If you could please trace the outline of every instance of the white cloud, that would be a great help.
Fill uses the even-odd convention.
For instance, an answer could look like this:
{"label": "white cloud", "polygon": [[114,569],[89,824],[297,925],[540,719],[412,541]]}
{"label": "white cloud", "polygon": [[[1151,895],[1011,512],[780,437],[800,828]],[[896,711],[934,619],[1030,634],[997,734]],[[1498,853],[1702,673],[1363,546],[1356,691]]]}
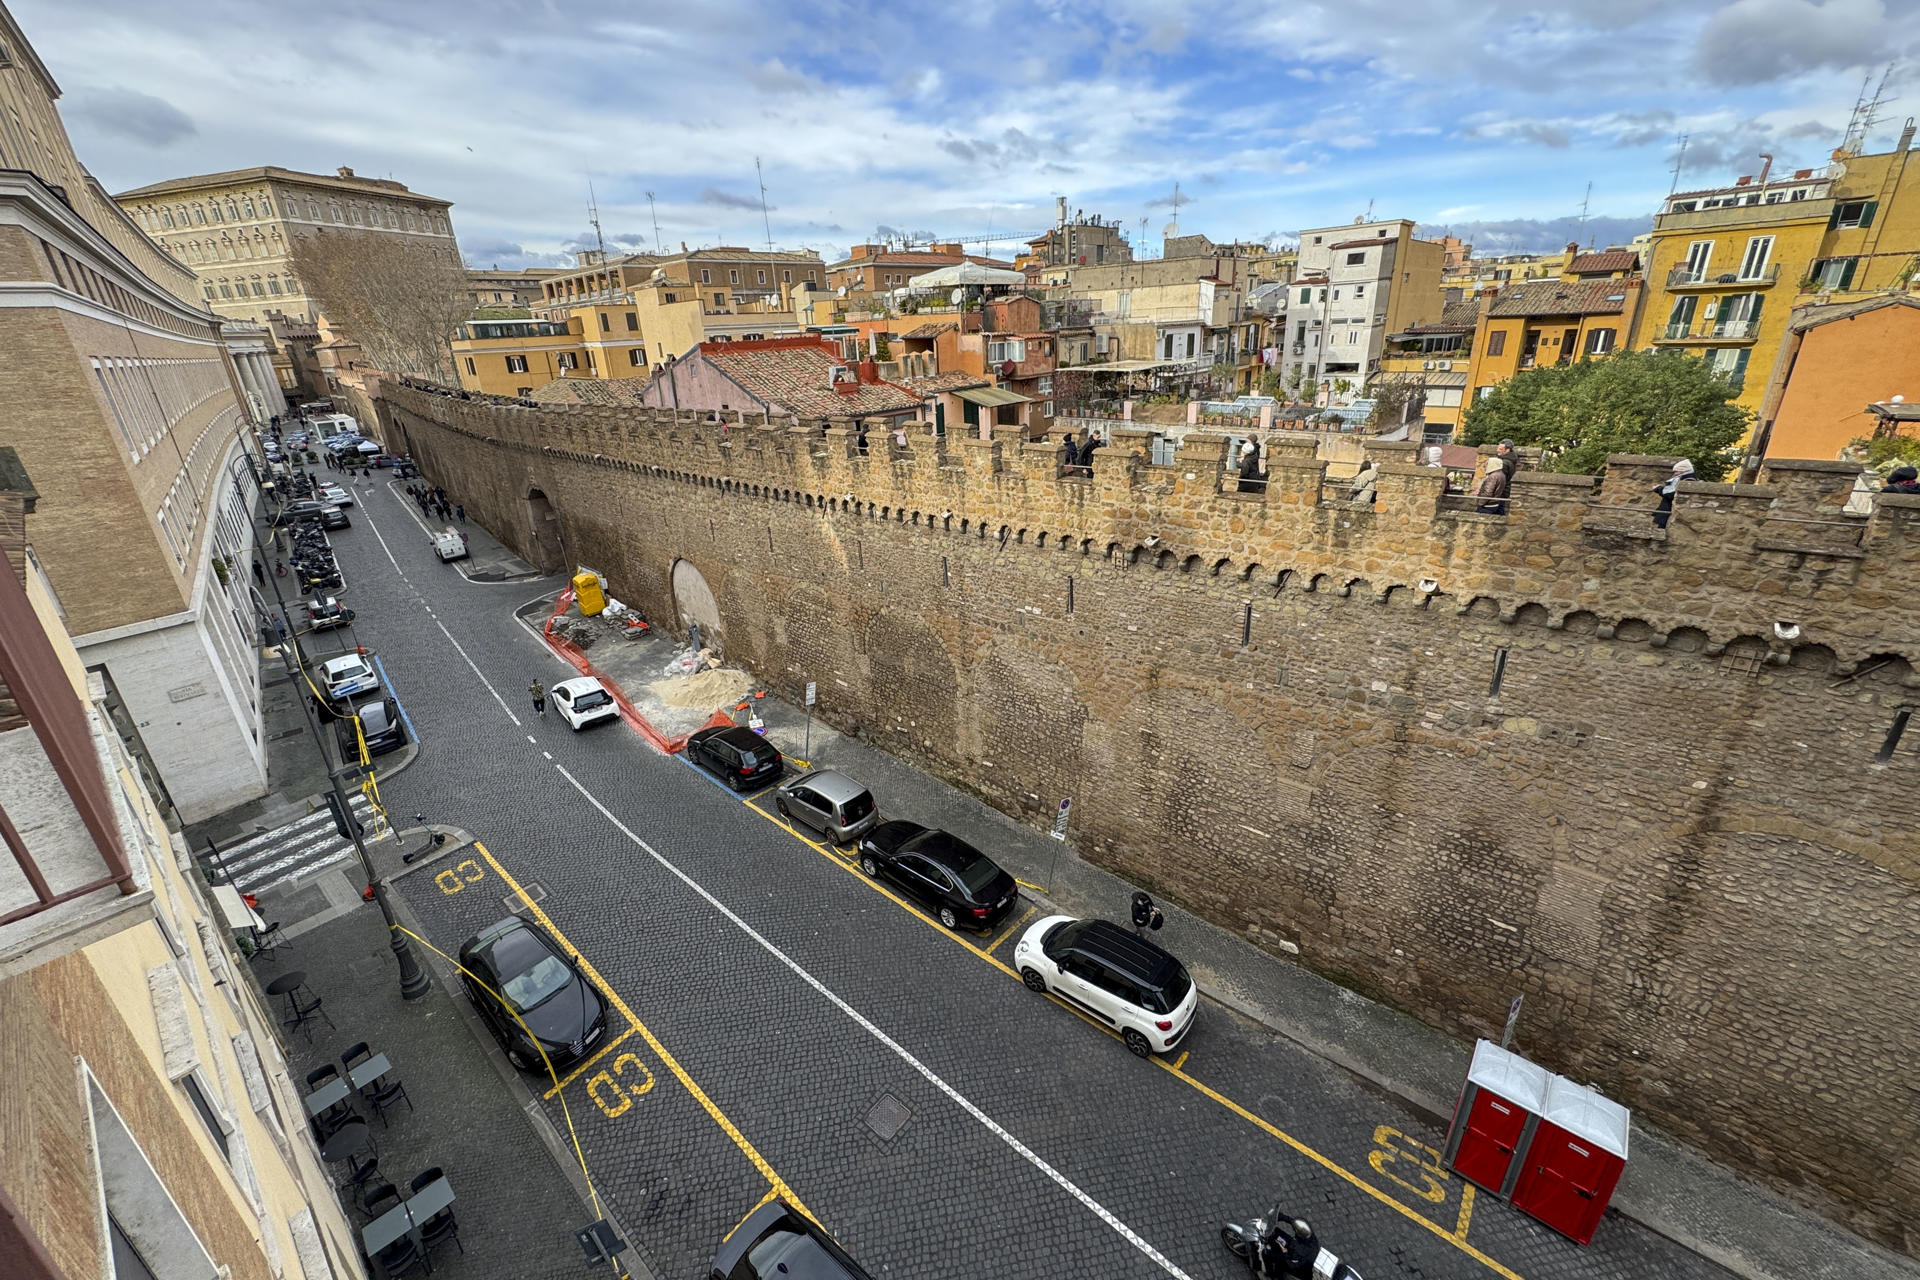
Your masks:
{"label": "white cloud", "polygon": [[1730,85],[1762,83],[1822,68],[1847,69],[1886,61],[1894,49],[1882,0],[1827,0],[1823,5],[1807,0],[1737,0],[1719,11],[1704,25],[1696,51],[1701,71],[1716,84]]}

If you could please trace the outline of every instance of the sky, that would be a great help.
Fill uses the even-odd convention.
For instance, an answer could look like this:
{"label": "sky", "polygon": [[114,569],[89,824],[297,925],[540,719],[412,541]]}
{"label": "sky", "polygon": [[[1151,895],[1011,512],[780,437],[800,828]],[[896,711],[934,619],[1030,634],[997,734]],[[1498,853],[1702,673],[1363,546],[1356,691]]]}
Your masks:
{"label": "sky", "polygon": [[63,89],[62,113],[83,162],[114,192],[173,177],[267,164],[329,174],[342,165],[454,202],[454,225],[469,266],[563,266],[596,241],[587,215],[591,183],[606,245],[617,252],[727,244],[814,248],[830,262],[876,236],[1005,237],[969,248],[1008,257],[1054,221],[1054,197],[1119,223],[1155,252],[1167,225],[1221,239],[1289,239],[1301,229],[1397,216],[1471,239],[1480,254],[1558,249],[1570,240],[1619,243],[1648,228],[1686,137],[1681,190],[1728,182],[1776,155],[1776,170],[1825,164],[1866,83],[1894,64],[1869,150],[1885,149],[1920,104],[1920,0],[1614,0],[1573,4],[1558,0],[1344,0],[1337,4],[1220,0],[1201,9],[1135,0],[869,4],[810,0],[588,5],[534,0],[243,0],[5,0]]}

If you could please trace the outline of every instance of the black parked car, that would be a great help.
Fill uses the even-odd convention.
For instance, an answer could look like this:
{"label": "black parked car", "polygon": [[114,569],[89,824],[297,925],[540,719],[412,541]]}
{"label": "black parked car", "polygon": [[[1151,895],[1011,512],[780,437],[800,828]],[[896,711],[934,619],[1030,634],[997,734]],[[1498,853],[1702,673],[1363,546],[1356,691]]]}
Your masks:
{"label": "black parked car", "polygon": [[[549,1060],[556,1071],[585,1058],[607,1033],[607,1003],[600,991],[581,974],[575,961],[543,931],[518,917],[508,917],[488,927],[464,944],[458,955],[468,996],[513,1065],[524,1072],[543,1073]],[[512,1012],[474,981],[476,977],[511,1006]],[[529,1028],[539,1041],[537,1046],[528,1034]]]}
{"label": "black parked car", "polygon": [[734,790],[749,789],[781,778],[784,766],[781,755],[771,743],[746,727],[734,725],[702,729],[689,736],[685,745],[685,753],[689,760],[716,773]]}
{"label": "black parked car", "polygon": [[291,502],[282,507],[272,515],[270,523],[276,526],[284,526],[320,517],[326,504],[308,500]]}
{"label": "black parked car", "polygon": [[[352,710],[358,715],[370,755],[377,756],[397,749],[405,744],[406,736],[396,701],[390,697],[366,702]],[[358,761],[359,755],[352,715],[343,713],[337,724],[337,729],[343,761]]]}
{"label": "black parked car", "polygon": [[320,511],[320,520],[323,528],[329,530],[347,528],[351,526],[351,520],[346,511],[338,505],[326,505]]}
{"label": "black parked car", "polygon": [[944,927],[990,930],[1011,912],[1019,896],[1015,879],[976,849],[951,834],[902,819],[882,823],[860,842],[860,865],[869,877],[887,877],[939,918]]}
{"label": "black parked car", "polygon": [[729,1234],[710,1265],[709,1280],[871,1280],[871,1276],[813,1222],[777,1198],[755,1210]]}

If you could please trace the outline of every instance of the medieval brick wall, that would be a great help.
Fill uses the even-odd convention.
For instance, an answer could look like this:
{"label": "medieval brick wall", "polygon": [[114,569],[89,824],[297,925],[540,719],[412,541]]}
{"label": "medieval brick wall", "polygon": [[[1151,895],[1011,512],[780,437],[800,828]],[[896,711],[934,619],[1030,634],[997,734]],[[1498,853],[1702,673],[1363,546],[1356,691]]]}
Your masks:
{"label": "medieval brick wall", "polygon": [[848,423],[713,426],[667,412],[499,407],[389,386],[382,410],[432,476],[531,559],[535,523],[550,501],[572,556],[608,573],[614,593],[671,626],[673,562],[697,566],[719,601],[725,651],[789,694],[817,680],[821,714],[1039,824],[1071,795],[1079,851],[1265,946],[1290,941],[1311,967],[1461,1036],[1495,1031],[1513,994],[1528,995],[1527,1049],[1729,1163],[1767,1177],[1887,1244],[1920,1246],[1903,1207],[1920,1201],[1920,1091],[1906,1065],[1920,1049],[1920,851],[1906,812],[1920,777],[1920,727],[1880,762],[1897,711],[1920,701],[1920,622],[1909,602],[1920,559],[1920,499],[1885,497],[1870,520],[1842,516],[1852,476],[1835,463],[1771,462],[1759,485],[1687,485],[1670,528],[1655,530],[1647,512],[1663,460],[1615,458],[1606,481],[1522,472],[1508,516],[1453,511],[1436,475],[1387,445],[1377,509],[1326,499],[1310,439],[1278,438],[1265,492],[1235,493],[1220,437],[1191,437],[1172,467],[1146,465],[1126,436],[1096,455],[1092,480],[1062,479],[1047,445],[924,438],[858,455]]}

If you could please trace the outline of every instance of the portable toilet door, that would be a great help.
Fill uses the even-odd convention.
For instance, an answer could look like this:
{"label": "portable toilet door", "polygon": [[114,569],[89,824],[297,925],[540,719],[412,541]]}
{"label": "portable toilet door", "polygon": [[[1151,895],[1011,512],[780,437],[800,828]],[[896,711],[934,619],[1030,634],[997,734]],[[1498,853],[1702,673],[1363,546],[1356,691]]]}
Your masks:
{"label": "portable toilet door", "polygon": [[1630,1122],[1629,1110],[1592,1090],[1555,1075],[1548,1084],[1541,1120],[1527,1152],[1524,1167],[1512,1194],[1512,1203],[1540,1221],[1580,1243],[1589,1243],[1621,1176],[1627,1159]]}
{"label": "portable toilet door", "polygon": [[1551,1074],[1543,1068],[1486,1040],[1479,1040],[1458,1099],[1443,1156],[1443,1165],[1484,1189],[1503,1196],[1510,1194],[1524,1159],[1527,1145],[1544,1101]]}

